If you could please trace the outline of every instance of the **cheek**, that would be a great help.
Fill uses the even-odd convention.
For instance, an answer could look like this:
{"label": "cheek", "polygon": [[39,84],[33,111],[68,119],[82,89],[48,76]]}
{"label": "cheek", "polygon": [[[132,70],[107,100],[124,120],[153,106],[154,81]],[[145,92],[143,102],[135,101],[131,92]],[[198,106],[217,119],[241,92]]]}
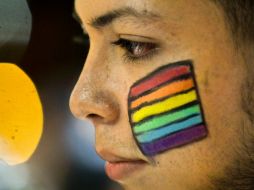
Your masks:
{"label": "cheek", "polygon": [[151,156],[158,154],[173,148],[188,144],[197,140],[199,140],[207,136],[207,130],[196,83],[193,67],[191,61],[184,61],[182,62],[172,63],[161,67],[156,70],[135,83],[131,87],[128,98],[128,107],[129,119],[135,139],[137,143],[144,155]]}

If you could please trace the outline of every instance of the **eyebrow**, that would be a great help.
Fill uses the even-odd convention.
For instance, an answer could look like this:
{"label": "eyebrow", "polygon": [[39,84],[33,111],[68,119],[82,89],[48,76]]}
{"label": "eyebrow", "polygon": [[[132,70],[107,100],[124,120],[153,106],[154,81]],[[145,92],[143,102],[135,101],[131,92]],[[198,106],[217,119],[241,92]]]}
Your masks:
{"label": "eyebrow", "polygon": [[121,8],[108,12],[101,16],[93,18],[91,20],[88,24],[96,28],[101,28],[106,26],[110,24],[115,20],[120,18],[130,16],[138,18],[142,18],[151,19],[159,18],[160,16],[154,13],[147,11],[148,10],[139,11],[131,7],[123,7],[125,8]]}

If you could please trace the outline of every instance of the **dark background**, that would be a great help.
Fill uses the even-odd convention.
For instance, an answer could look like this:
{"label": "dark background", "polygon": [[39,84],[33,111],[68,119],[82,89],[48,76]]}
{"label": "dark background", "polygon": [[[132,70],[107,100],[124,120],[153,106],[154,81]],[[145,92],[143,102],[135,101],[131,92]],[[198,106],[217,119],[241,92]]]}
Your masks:
{"label": "dark background", "polygon": [[[105,176],[103,169],[95,169],[88,167],[78,158],[75,155],[72,148],[79,145],[78,154],[82,154],[82,145],[78,144],[79,142],[75,140],[75,135],[69,136],[75,128],[69,123],[74,123],[68,105],[68,99],[82,69],[89,46],[88,39],[82,33],[81,26],[73,19],[74,0],[68,0],[50,1],[42,0],[30,0],[29,4],[33,17],[31,38],[24,56],[19,64],[33,80],[36,85],[42,101],[44,112],[44,130],[42,138],[38,148],[30,161],[23,166],[18,166],[28,168],[29,174],[29,179],[24,190],[32,189],[55,190],[116,190],[120,188]],[[86,124],[84,123],[84,127],[93,127]],[[9,190],[14,190],[10,186]],[[83,154],[84,158],[88,155]],[[91,136],[93,134],[85,134]]]}

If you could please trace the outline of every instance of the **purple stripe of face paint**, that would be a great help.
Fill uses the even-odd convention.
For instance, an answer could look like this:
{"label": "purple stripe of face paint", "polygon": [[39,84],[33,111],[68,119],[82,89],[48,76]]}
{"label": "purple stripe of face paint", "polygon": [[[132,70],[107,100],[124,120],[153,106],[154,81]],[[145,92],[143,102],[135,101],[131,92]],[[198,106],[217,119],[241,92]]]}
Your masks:
{"label": "purple stripe of face paint", "polygon": [[206,136],[207,134],[207,130],[205,126],[204,125],[200,125],[200,126],[195,127],[179,132],[175,134],[162,139],[158,140],[154,142],[141,144],[142,149],[145,153],[146,155],[151,156],[152,156],[158,153],[158,152],[162,152],[174,147],[177,147],[188,143]]}

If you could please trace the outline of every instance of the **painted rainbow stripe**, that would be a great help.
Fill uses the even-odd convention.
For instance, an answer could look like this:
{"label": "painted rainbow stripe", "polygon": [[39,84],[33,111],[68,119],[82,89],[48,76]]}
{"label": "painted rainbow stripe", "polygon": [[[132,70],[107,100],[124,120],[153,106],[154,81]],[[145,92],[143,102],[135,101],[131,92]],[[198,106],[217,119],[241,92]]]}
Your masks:
{"label": "painted rainbow stripe", "polygon": [[167,150],[204,138],[207,134],[207,130],[199,96],[195,79],[193,67],[191,61],[185,61],[169,64],[158,69],[148,75],[135,83],[130,90],[128,99],[129,117],[133,133],[138,144],[145,155],[154,155]]}

